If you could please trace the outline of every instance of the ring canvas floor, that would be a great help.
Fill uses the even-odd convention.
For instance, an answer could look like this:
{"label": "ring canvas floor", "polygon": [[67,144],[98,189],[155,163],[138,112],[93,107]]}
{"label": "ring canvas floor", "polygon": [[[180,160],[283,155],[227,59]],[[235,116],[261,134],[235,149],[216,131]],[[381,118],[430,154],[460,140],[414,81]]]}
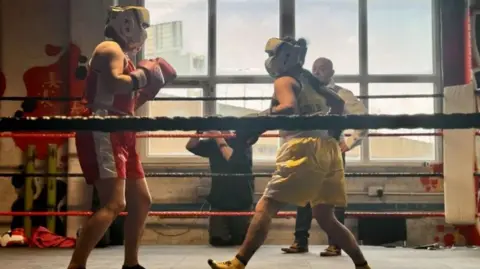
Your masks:
{"label": "ring canvas floor", "polygon": [[[362,248],[373,269],[480,269],[480,248],[459,248],[439,250],[417,250],[405,248],[391,248],[362,246]],[[167,246],[141,246],[141,263],[148,269],[209,269],[206,260],[210,258],[222,261],[230,258],[236,253],[236,248],[215,248],[208,246]],[[326,246],[310,246],[310,253],[300,254],[282,254],[280,250],[281,246],[268,245],[261,248],[248,265],[248,269],[303,269],[318,268],[354,269],[353,265],[347,256],[323,258],[317,254]],[[21,248],[7,249],[0,249],[0,268],[38,269],[66,269],[72,250],[54,249],[25,249]],[[123,247],[113,247],[104,249],[95,249],[88,264],[87,269],[120,269],[123,261]]]}

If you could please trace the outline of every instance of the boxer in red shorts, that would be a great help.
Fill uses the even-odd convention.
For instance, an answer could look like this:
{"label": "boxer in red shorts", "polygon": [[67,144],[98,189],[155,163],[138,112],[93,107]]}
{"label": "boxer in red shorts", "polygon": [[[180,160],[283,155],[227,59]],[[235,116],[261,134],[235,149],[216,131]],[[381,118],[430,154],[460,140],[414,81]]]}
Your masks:
{"label": "boxer in red shorts", "polygon": [[[87,183],[95,186],[99,196],[101,207],[87,222],[83,228],[70,262],[68,269],[84,269],[89,255],[118,214],[126,209],[128,213],[125,222],[125,250],[124,269],[144,269],[138,262],[138,249],[146,218],[150,209],[151,199],[141,162],[136,150],[136,132],[126,131],[109,133],[92,131],[84,131],[76,133],[76,145],[79,161]],[[145,8],[129,6],[125,7],[116,6],[111,8],[105,29],[105,40],[96,47],[90,60],[84,99],[86,110],[83,116],[127,116],[134,115],[135,110],[156,96],[161,88],[176,78],[176,72],[166,61],[160,58],[140,61],[136,68],[126,53],[138,53],[147,37],[145,28],[149,27],[149,12]]]}

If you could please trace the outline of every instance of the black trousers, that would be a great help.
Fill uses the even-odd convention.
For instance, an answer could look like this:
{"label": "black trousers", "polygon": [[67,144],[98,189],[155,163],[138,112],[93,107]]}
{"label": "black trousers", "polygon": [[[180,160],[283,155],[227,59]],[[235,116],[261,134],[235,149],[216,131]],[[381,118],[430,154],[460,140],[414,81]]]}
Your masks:
{"label": "black trousers", "polygon": [[[299,243],[299,244],[308,245],[309,231],[311,227],[312,217],[312,210],[310,204],[306,205],[308,206],[302,207],[297,207],[297,214],[295,228],[295,241]],[[340,208],[336,207],[335,210],[335,215],[338,220],[343,224],[345,220],[345,208]],[[330,245],[334,244],[329,235],[328,240]],[[345,167],[345,154],[342,153],[343,163]]]}
{"label": "black trousers", "polygon": [[[208,229],[209,235],[209,243],[213,246],[224,246],[241,245],[244,240],[251,220],[251,216],[211,216],[209,219],[209,225]],[[212,207],[211,211],[224,211],[226,210],[213,209]],[[243,210],[238,211],[245,211],[250,212],[251,208]]]}

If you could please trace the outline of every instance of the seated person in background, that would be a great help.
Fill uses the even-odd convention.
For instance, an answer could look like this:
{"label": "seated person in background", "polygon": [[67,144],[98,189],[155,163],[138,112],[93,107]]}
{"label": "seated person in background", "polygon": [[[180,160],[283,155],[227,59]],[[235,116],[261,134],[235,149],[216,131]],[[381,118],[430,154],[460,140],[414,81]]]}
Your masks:
{"label": "seated person in background", "polygon": [[[234,137],[228,138],[217,138],[201,139],[197,137],[192,137],[186,145],[186,149],[196,155],[210,159],[209,160],[210,169],[211,173],[226,174],[251,174],[248,176],[212,176],[210,193],[207,199],[211,206],[211,211],[251,211],[253,202],[254,179],[252,175],[252,150],[250,145],[240,145]],[[240,245],[243,241],[250,222],[250,216],[212,216],[209,220],[209,243],[213,246],[225,246]],[[228,131],[220,132],[216,131],[205,132],[213,135],[232,134]]]}

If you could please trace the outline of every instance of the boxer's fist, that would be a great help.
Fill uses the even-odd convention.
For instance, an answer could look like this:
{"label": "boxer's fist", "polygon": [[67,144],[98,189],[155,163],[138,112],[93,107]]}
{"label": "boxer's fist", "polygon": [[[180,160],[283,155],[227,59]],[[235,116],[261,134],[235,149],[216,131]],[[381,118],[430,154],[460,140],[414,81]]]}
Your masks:
{"label": "boxer's fist", "polygon": [[145,86],[141,87],[139,94],[136,101],[136,109],[137,109],[147,102],[154,99],[162,87],[171,82],[175,79],[177,75],[175,69],[167,62],[161,58],[158,58],[150,60],[143,60],[139,62],[138,67],[141,70],[148,70],[144,73],[148,74],[149,70],[153,69],[161,75],[149,81],[147,75],[147,82]]}
{"label": "boxer's fist", "polygon": [[138,81],[138,87],[143,88],[147,87],[160,88],[164,85],[165,82],[160,64],[153,60],[141,60],[137,65],[137,70],[133,71],[132,73]]}
{"label": "boxer's fist", "polygon": [[154,60],[160,67],[163,75],[163,76],[165,84],[172,82],[177,76],[176,70],[164,59],[159,57]]}
{"label": "boxer's fist", "polygon": [[[247,145],[252,145],[256,143],[261,135],[267,130],[265,129],[260,126],[248,126],[250,127],[240,130],[236,130],[235,134],[238,142],[243,143]],[[244,117],[258,117],[260,113],[253,113],[242,116]]]}

